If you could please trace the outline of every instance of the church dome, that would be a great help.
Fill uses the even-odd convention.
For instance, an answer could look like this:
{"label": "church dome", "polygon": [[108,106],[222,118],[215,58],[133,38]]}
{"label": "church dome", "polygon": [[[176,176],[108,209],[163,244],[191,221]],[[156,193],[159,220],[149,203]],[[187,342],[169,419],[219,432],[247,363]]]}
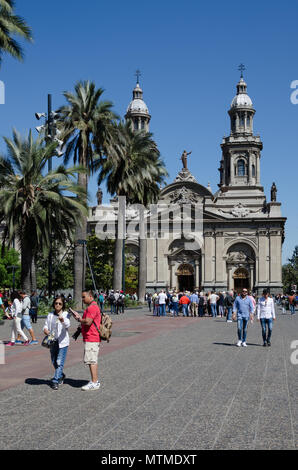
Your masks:
{"label": "church dome", "polygon": [[237,94],[233,99],[231,103],[231,108],[236,107],[244,107],[246,106],[251,107],[253,106],[251,98],[246,94],[244,94],[240,93],[242,94]]}
{"label": "church dome", "polygon": [[127,109],[127,113],[130,112],[138,112],[142,113],[149,114],[149,112],[146,103],[141,99],[133,99],[130,103]]}
{"label": "church dome", "polygon": [[237,93],[235,97],[233,99],[231,103],[231,108],[244,107],[253,107],[252,99],[248,96],[247,91],[247,85],[243,78],[241,76],[240,80],[237,85]]}

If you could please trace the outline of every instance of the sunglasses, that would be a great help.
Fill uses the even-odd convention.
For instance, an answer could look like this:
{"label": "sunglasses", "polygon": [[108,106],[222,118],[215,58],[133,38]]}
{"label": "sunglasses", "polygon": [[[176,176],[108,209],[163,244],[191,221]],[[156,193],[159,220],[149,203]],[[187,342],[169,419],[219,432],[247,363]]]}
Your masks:
{"label": "sunglasses", "polygon": [[55,302],[55,305],[63,305],[63,303],[61,302]]}

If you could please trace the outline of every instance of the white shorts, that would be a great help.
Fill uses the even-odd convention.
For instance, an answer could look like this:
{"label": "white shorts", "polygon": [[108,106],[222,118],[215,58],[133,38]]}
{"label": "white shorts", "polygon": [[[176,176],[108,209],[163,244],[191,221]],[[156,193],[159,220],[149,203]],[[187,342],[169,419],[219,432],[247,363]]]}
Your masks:
{"label": "white shorts", "polygon": [[84,363],[88,365],[91,364],[97,364],[98,360],[99,346],[100,342],[85,342],[84,345]]}

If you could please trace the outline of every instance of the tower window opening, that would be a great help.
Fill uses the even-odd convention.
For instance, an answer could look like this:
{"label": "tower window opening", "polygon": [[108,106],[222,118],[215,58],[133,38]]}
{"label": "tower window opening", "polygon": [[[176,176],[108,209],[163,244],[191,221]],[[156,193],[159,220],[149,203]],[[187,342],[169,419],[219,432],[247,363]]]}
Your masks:
{"label": "tower window opening", "polygon": [[145,121],[146,120],[142,119],[141,124],[141,129],[145,129]]}
{"label": "tower window opening", "polygon": [[252,177],[255,177],[256,175],[255,165],[252,165]]}
{"label": "tower window opening", "polygon": [[241,160],[238,160],[237,165],[237,172],[238,176],[245,176],[245,163],[243,159],[239,159]]}
{"label": "tower window opening", "polygon": [[243,114],[240,114],[240,127],[244,127],[244,118]]}
{"label": "tower window opening", "polygon": [[135,119],[134,122],[134,130],[138,130],[138,119]]}

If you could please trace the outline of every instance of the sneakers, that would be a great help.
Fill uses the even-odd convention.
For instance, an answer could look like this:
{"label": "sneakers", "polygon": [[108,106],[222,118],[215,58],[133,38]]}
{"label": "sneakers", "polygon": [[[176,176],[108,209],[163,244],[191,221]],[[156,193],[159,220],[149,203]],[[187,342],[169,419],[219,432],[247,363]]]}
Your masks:
{"label": "sneakers", "polygon": [[241,347],[242,343],[242,342],[240,339],[237,344],[237,347]]}
{"label": "sneakers", "polygon": [[247,347],[247,346],[246,342],[243,342],[242,345],[243,347]]}
{"label": "sneakers", "polygon": [[232,323],[232,320],[227,320],[227,322]]}
{"label": "sneakers", "polygon": [[29,340],[25,341],[23,344],[24,346],[28,346],[30,344]]}
{"label": "sneakers", "polygon": [[36,340],[32,340],[28,343],[31,345],[38,344],[38,341]]}
{"label": "sneakers", "polygon": [[269,347],[271,346],[271,342],[269,341],[267,341],[268,348]]}
{"label": "sneakers", "polygon": [[6,346],[14,346],[15,344],[15,343],[10,341],[10,342],[7,343]]}
{"label": "sneakers", "polygon": [[20,340],[16,340],[15,343],[16,344],[22,344],[24,343]]}
{"label": "sneakers", "polygon": [[51,383],[51,388],[54,390],[58,390],[59,386],[58,387],[58,383],[54,382]]}
{"label": "sneakers", "polygon": [[265,341],[263,344],[263,347],[266,347],[267,345],[267,343]]}
{"label": "sneakers", "polygon": [[88,384],[82,387],[82,390],[85,391],[98,390],[100,388],[100,384],[99,382],[93,383],[94,382],[89,382]]}
{"label": "sneakers", "polygon": [[59,385],[64,383],[64,381],[66,377],[64,373],[63,372],[62,378],[60,378],[58,382],[59,384]]}

